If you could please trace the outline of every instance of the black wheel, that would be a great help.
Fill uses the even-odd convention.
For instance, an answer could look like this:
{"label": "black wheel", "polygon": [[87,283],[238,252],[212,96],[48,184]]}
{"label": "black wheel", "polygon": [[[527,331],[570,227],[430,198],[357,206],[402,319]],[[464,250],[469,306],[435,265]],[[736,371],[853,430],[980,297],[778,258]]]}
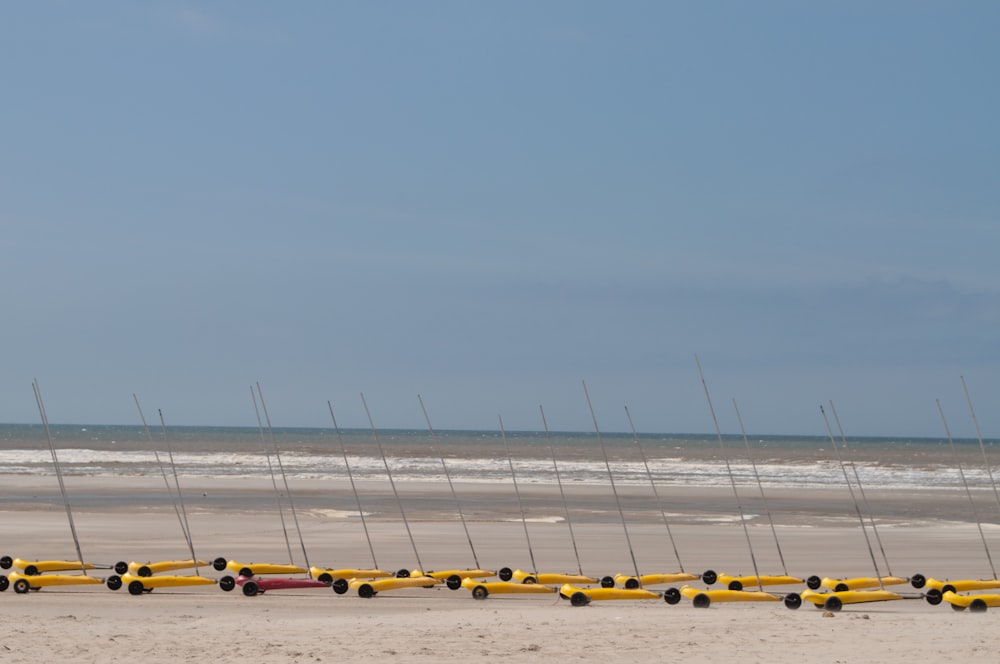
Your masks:
{"label": "black wheel", "polygon": [[127,573],[128,569],[128,564],[123,561],[119,561],[114,564],[113,568],[116,574],[121,575]]}
{"label": "black wheel", "polygon": [[728,585],[728,589],[734,591],[739,591],[743,590],[743,584],[737,580],[732,580]]}
{"label": "black wheel", "polygon": [[987,605],[985,601],[980,598],[976,598],[970,603],[969,608],[970,612],[975,613],[982,613],[987,611]]}
{"label": "black wheel", "polygon": [[344,579],[337,579],[332,582],[332,588],[336,594],[345,594],[349,588],[348,580]]}
{"label": "black wheel", "polygon": [[942,595],[947,592],[957,592],[955,586],[954,586],[950,584],[945,584],[941,589],[941,591]]}
{"label": "black wheel", "polygon": [[222,571],[226,569],[227,565],[227,559],[220,557],[213,560],[213,566],[216,571]]}
{"label": "black wheel", "polygon": [[318,580],[323,583],[332,584],[334,578],[328,573],[324,572],[318,576]]}
{"label": "black wheel", "polygon": [[787,608],[794,610],[800,608],[802,601],[801,596],[796,593],[790,593],[784,597],[784,603]]}
{"label": "black wheel", "polygon": [[143,577],[148,577],[152,576],[152,571],[150,567],[146,565],[143,565],[138,568],[137,572],[138,576]]}
{"label": "black wheel", "polygon": [[833,612],[838,612],[843,608],[843,603],[841,599],[834,595],[826,598],[824,602],[823,608],[828,611]]}
{"label": "black wheel", "polygon": [[624,587],[627,589],[635,589],[639,588],[639,583],[638,579],[634,577],[629,577],[625,582]]}
{"label": "black wheel", "polygon": [[20,578],[15,581],[13,585],[14,591],[19,594],[24,594],[28,592],[30,588],[30,585],[27,579]]}
{"label": "black wheel", "polygon": [[411,575],[410,571],[404,568],[399,570],[395,573],[396,578],[409,578]]}
{"label": "black wheel", "polygon": [[603,576],[600,581],[600,586],[603,588],[610,588],[614,587],[614,578],[610,576]]}
{"label": "black wheel", "polygon": [[129,583],[128,588],[128,592],[132,595],[141,595],[145,589],[143,583],[138,580],[134,580]]}
{"label": "black wheel", "polygon": [[821,587],[822,582],[821,578],[815,575],[809,577],[806,581],[807,587],[812,590],[816,590]]}
{"label": "black wheel", "polygon": [[249,567],[242,567],[239,571],[239,575],[248,578],[253,578],[254,574],[253,570]]}
{"label": "black wheel", "polygon": [[462,587],[462,580],[460,576],[456,574],[448,576],[446,583],[447,587],[452,590],[457,590]]}
{"label": "black wheel", "polygon": [[116,575],[112,575],[106,579],[106,584],[108,588],[115,591],[119,590],[122,586],[122,580],[120,576]]}
{"label": "black wheel", "polygon": [[536,584],[537,582],[537,578],[533,576],[529,575],[521,582],[524,584]]}
{"label": "black wheel", "polygon": [[367,583],[365,583],[358,587],[358,595],[363,598],[370,598],[374,596],[375,592],[372,586]]}
{"label": "black wheel", "polygon": [[663,592],[663,598],[666,603],[672,605],[676,605],[681,600],[681,595],[678,589],[674,588],[669,588]]}
{"label": "black wheel", "polygon": [[[964,611],[965,607],[961,605],[957,604],[951,604],[951,608],[956,612],[960,612]],[[971,609],[971,604],[970,607]]]}
{"label": "black wheel", "polygon": [[6,575],[0,575],[0,592],[6,591],[9,586],[9,580]]}
{"label": "black wheel", "polygon": [[842,592],[847,591],[849,590],[849,586],[845,583],[837,583],[835,586],[834,591],[837,592]]}
{"label": "black wheel", "polygon": [[695,595],[692,601],[695,608],[708,608],[711,603],[710,597],[704,593],[699,593]]}
{"label": "black wheel", "polygon": [[497,576],[503,581],[509,581],[513,576],[513,571],[509,567],[505,567],[498,570]]}
{"label": "black wheel", "polygon": [[218,584],[222,590],[227,592],[231,591],[235,588],[236,584],[235,579],[231,576],[227,575],[219,579]]}
{"label": "black wheel", "polygon": [[482,585],[478,585],[473,588],[472,593],[472,597],[477,600],[483,600],[487,598],[489,594],[488,589]]}
{"label": "black wheel", "polygon": [[925,593],[925,598],[927,602],[931,605],[937,605],[941,603],[943,598],[943,594],[940,590],[932,588]]}
{"label": "black wheel", "polygon": [[4,556],[0,557],[0,568],[5,569],[10,569],[13,564],[13,559],[9,556]]}
{"label": "black wheel", "polygon": [[926,577],[920,573],[913,575],[910,579],[911,586],[917,589],[920,589],[924,587],[926,583]]}
{"label": "black wheel", "polygon": [[717,575],[715,571],[711,570],[706,570],[701,576],[701,580],[707,585],[711,585],[715,583],[717,579]]}
{"label": "black wheel", "polygon": [[572,594],[570,598],[570,602],[572,606],[585,606],[590,603],[590,599],[587,595],[582,592],[577,591]]}
{"label": "black wheel", "polygon": [[259,585],[255,581],[249,580],[244,583],[242,587],[242,591],[245,596],[255,596],[260,593]]}
{"label": "black wheel", "polygon": [[39,571],[36,565],[30,564],[24,567],[24,574],[27,576],[35,576],[39,574]]}

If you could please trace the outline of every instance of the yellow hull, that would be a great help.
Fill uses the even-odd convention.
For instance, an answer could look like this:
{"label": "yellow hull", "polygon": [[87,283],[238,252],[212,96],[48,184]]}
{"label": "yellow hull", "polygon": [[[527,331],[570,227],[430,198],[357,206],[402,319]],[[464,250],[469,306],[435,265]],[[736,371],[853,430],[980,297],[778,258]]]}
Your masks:
{"label": "yellow hull", "polygon": [[137,595],[158,588],[200,586],[215,585],[216,581],[210,578],[193,575],[164,575],[143,577],[129,573],[121,576],[122,585],[128,589],[130,594]]}
{"label": "yellow hull", "polygon": [[[129,562],[127,573],[144,577],[164,572],[193,568],[195,567],[191,558],[186,560],[174,560],[142,563],[138,562]],[[202,560],[198,560],[196,565],[200,568],[207,568],[212,564]]]}
{"label": "yellow hull", "polygon": [[623,588],[581,588],[568,584],[564,584],[559,591],[560,598],[567,599],[575,606],[583,606],[592,601],[628,600],[658,600],[663,597],[658,593],[640,588],[629,589]]}
{"label": "yellow hull", "polygon": [[312,577],[322,582],[329,583],[339,579],[366,579],[387,578],[395,576],[392,572],[376,569],[338,569],[320,568],[313,565],[309,570]]}
{"label": "yellow hull", "polygon": [[1000,588],[1000,580],[993,579],[977,580],[971,580],[967,579],[950,581],[940,581],[929,577],[926,581],[926,587],[944,592],[946,587],[953,592],[963,592],[973,590],[977,590],[996,589]]}
{"label": "yellow hull", "polygon": [[294,574],[307,573],[307,570],[294,564],[272,564],[256,563],[246,564],[240,563],[234,560],[229,560],[225,567],[237,575],[249,576],[243,573],[248,570],[252,573],[250,576],[280,574]]}
{"label": "yellow hull", "polygon": [[382,578],[370,580],[356,579],[349,583],[349,589],[356,590],[361,597],[370,597],[380,592],[410,588],[429,588],[442,583],[437,579],[426,576],[411,576],[405,577]]}
{"label": "yellow hull", "polygon": [[48,572],[71,571],[86,569],[91,570],[95,569],[94,565],[87,563],[82,564],[78,561],[58,560],[30,561],[15,558],[13,561],[13,567],[24,570],[26,575],[31,576],[42,573]]}
{"label": "yellow hull", "polygon": [[470,578],[463,580],[462,587],[471,591],[474,599],[484,599],[491,594],[551,594],[556,592],[555,588],[543,584],[508,581],[480,581]]}
{"label": "yellow hull", "polygon": [[512,579],[520,583],[550,585],[570,584],[575,583],[590,584],[599,583],[597,579],[582,575],[553,573],[546,573],[534,574],[517,569],[513,571]]}
{"label": "yellow hull", "polygon": [[8,581],[16,593],[25,593],[29,590],[37,590],[44,587],[57,586],[84,585],[102,585],[104,581],[100,578],[86,575],[53,574],[41,575],[29,575],[15,572],[8,575]]}
{"label": "yellow hull", "polygon": [[[648,574],[640,575],[638,585],[642,587],[660,585],[664,585],[698,580],[700,576],[686,573],[661,573],[659,574]],[[617,574],[613,577],[615,583],[628,589],[632,588],[636,583],[636,577],[633,575]]]}
{"label": "yellow hull", "polygon": [[758,579],[757,575],[735,576],[719,573],[717,579],[717,581],[732,590],[738,590],[747,588],[767,586],[788,585],[800,584],[804,583],[803,579],[786,575],[761,575]]}
{"label": "yellow hull", "polygon": [[412,570],[411,576],[418,576],[422,575],[445,581],[453,577],[458,577],[459,579],[474,578],[488,578],[494,576],[496,572],[479,569],[458,569],[454,570],[443,570],[428,572],[422,572],[419,570]]}
{"label": "yellow hull", "polygon": [[691,600],[697,608],[707,608],[712,602],[772,602],[781,601],[783,597],[770,593],[758,591],[718,589],[714,590],[696,588],[684,585],[680,590],[681,595]]}
{"label": "yellow hull", "polygon": [[823,608],[833,611],[839,611],[842,604],[851,604],[898,600],[904,599],[902,595],[890,591],[878,589],[880,590],[853,590],[828,593],[821,593],[810,590],[806,590],[801,593],[801,600],[814,604],[818,608]]}
{"label": "yellow hull", "polygon": [[1000,594],[992,594],[960,595],[951,591],[947,591],[943,593],[943,601],[950,603],[954,609],[961,610],[967,608],[975,612],[980,612],[984,611],[989,607],[1000,607]]}
{"label": "yellow hull", "polygon": [[844,579],[832,579],[825,576],[822,580],[822,586],[836,592],[841,592],[847,590],[862,590],[872,588],[879,588],[882,586],[909,584],[909,580],[891,576],[885,576],[881,578],[881,584],[878,577],[860,577]]}

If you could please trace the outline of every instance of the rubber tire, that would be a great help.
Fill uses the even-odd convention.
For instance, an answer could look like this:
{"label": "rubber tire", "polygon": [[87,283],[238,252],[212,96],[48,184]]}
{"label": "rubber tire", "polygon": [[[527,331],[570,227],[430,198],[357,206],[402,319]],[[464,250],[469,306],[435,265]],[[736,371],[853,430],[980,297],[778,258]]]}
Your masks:
{"label": "rubber tire", "polygon": [[24,574],[27,576],[35,576],[39,575],[39,571],[36,565],[30,564],[24,567]]}
{"label": "rubber tire", "polygon": [[30,589],[30,585],[27,579],[21,578],[14,582],[13,586],[15,593],[19,594],[23,594],[27,593]]}
{"label": "rubber tire", "polygon": [[457,590],[462,587],[462,580],[460,576],[456,574],[452,574],[446,579],[446,583],[447,587],[451,590]]}
{"label": "rubber tire", "polygon": [[218,584],[221,589],[226,592],[230,592],[235,588],[236,584],[235,580],[232,576],[226,575],[219,579]]}
{"label": "rubber tire", "polygon": [[112,575],[106,579],[106,584],[109,589],[115,591],[119,590],[123,585],[121,577],[117,575]]}
{"label": "rubber tire", "polygon": [[129,583],[128,588],[128,592],[132,595],[141,595],[145,589],[143,583],[138,580],[134,580]]}
{"label": "rubber tire", "polygon": [[345,579],[337,579],[332,582],[331,586],[333,590],[336,594],[344,594],[348,591],[349,587],[349,582]]}
{"label": "rubber tire", "polygon": [[664,601],[668,604],[675,605],[679,603],[681,599],[681,594],[677,588],[669,588],[664,591],[663,596]]}
{"label": "rubber tire", "polygon": [[796,593],[790,593],[784,597],[783,602],[787,609],[796,610],[801,607],[802,603],[802,599],[800,595]]}
{"label": "rubber tire", "polygon": [[137,575],[141,577],[148,577],[152,576],[152,571],[150,567],[146,565],[141,565],[137,571]]}
{"label": "rubber tire", "polygon": [[6,591],[9,586],[9,580],[6,575],[0,575],[0,592]]}
{"label": "rubber tire", "polygon": [[398,578],[409,578],[411,575],[410,571],[406,569],[401,569],[396,572],[395,577]]}
{"label": "rubber tire", "polygon": [[359,597],[364,598],[370,598],[374,596],[375,592],[372,586],[368,583],[364,583],[358,587],[358,593]]}
{"label": "rubber tire", "polygon": [[578,591],[571,594],[570,601],[571,605],[576,607],[588,605],[591,601],[589,597],[582,592]]}
{"label": "rubber tire", "polygon": [[625,581],[624,588],[627,589],[638,589],[640,586],[638,579],[634,577],[630,577]]}
{"label": "rubber tire", "polygon": [[5,569],[10,569],[13,564],[13,559],[9,556],[2,556],[0,559],[0,568]]}
{"label": "rubber tire", "polygon": [[601,588],[613,588],[615,583],[614,578],[610,576],[606,576],[601,578],[600,583]]}
{"label": "rubber tire", "polygon": [[329,573],[325,572],[319,575],[317,579],[318,580],[323,583],[332,584],[334,578]]}
{"label": "rubber tire", "polygon": [[835,613],[841,611],[843,604],[842,600],[836,596],[831,596],[826,598],[824,602],[823,608],[827,611]]}
{"label": "rubber tire", "polygon": [[975,613],[983,613],[987,611],[988,607],[985,601],[981,598],[973,599],[969,606],[970,612]]}
{"label": "rubber tire", "polygon": [[128,572],[128,564],[123,561],[119,561],[114,564],[113,568],[116,574],[123,575]]}
{"label": "rubber tire", "polygon": [[728,585],[728,589],[732,591],[743,591],[743,584],[737,580],[732,580]]}
{"label": "rubber tire", "polygon": [[226,569],[227,565],[227,560],[221,557],[217,557],[219,558],[214,559],[212,565],[216,571],[222,571]]}
{"label": "rubber tire", "polygon": [[959,612],[960,612],[964,611],[966,607],[960,605],[954,604],[952,604],[951,607],[954,611]]}
{"label": "rubber tire", "polygon": [[845,583],[837,583],[834,588],[834,592],[844,592],[849,590],[849,586]]}
{"label": "rubber tire", "polygon": [[529,575],[522,581],[522,584],[529,584],[529,585],[538,583],[536,577]]}
{"label": "rubber tire", "polygon": [[806,581],[807,587],[812,590],[818,590],[822,584],[821,578],[815,575],[809,577]]}
{"label": "rubber tire", "polygon": [[489,593],[488,589],[482,585],[478,585],[473,588],[472,593],[473,599],[480,600],[484,600],[488,597]]}
{"label": "rubber tire", "polygon": [[242,567],[239,571],[239,575],[244,577],[248,579],[254,576],[253,570],[249,567]]}
{"label": "rubber tire", "polygon": [[941,591],[942,595],[946,592],[953,592],[953,593],[957,592],[956,587],[950,584],[946,584],[942,586]]}
{"label": "rubber tire", "polygon": [[918,573],[911,576],[910,580],[911,586],[917,589],[920,589],[924,587],[926,583],[926,577],[923,575]]}
{"label": "rubber tire", "polygon": [[940,590],[932,588],[925,593],[925,598],[929,605],[935,606],[941,603],[943,599],[943,594]]}
{"label": "rubber tire", "polygon": [[707,585],[713,585],[717,580],[717,573],[712,570],[706,570],[701,576],[701,580]]}
{"label": "rubber tire", "polygon": [[497,576],[503,581],[510,581],[513,576],[513,571],[509,567],[505,567],[498,570]]}
{"label": "rubber tire", "polygon": [[245,596],[255,596],[261,592],[258,583],[251,580],[249,580],[244,583],[242,587],[242,591]]}
{"label": "rubber tire", "polygon": [[693,606],[700,609],[708,608],[711,603],[711,599],[707,594],[703,593],[697,593],[692,600]]}

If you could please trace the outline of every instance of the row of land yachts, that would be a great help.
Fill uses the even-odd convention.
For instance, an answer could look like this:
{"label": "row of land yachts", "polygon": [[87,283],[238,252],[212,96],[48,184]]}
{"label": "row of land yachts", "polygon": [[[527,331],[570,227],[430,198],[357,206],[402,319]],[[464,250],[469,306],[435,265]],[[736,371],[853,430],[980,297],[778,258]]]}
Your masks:
{"label": "row of land yachts", "polygon": [[[102,566],[70,560],[30,560],[1,556],[0,567],[8,573],[0,575],[0,592],[12,587],[18,595],[56,586],[103,585],[112,590],[126,588],[131,595],[143,595],[155,589],[215,585],[227,592],[239,587],[245,596],[256,596],[268,591],[312,588],[331,589],[338,594],[353,592],[365,599],[381,593],[409,588],[432,588],[443,585],[452,590],[469,590],[473,598],[481,601],[492,595],[529,594],[556,594],[574,606],[584,606],[598,600],[661,600],[674,605],[686,597],[696,608],[706,608],[717,602],[782,602],[788,609],[798,609],[804,602],[829,611],[839,611],[844,605],[920,598],[932,605],[947,604],[959,611],[983,612],[1000,604],[1000,593],[981,592],[1000,588],[999,579],[965,579],[942,581],[916,574],[908,578],[889,576],[802,579],[787,575],[733,576],[709,570],[701,574],[677,573],[632,575],[624,574],[595,578],[580,574],[542,573],[511,570],[456,569],[431,572],[402,569],[393,573],[377,569],[332,569],[284,564],[244,563],[223,558],[206,561],[191,559],[140,563],[134,562]],[[217,579],[201,575],[202,569],[228,573]],[[104,569],[115,572],[107,577],[96,576],[94,572]],[[909,585],[918,592],[888,590]],[[804,584],[801,590],[785,591],[781,589]],[[707,587],[694,587],[687,582],[695,582]]]}

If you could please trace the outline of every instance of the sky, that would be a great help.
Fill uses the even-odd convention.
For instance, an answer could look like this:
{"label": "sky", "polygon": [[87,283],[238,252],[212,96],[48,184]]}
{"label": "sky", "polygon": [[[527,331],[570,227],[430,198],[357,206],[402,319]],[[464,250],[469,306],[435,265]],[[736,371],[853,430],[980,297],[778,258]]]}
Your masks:
{"label": "sky", "polygon": [[248,388],[260,382],[274,426],[330,427],[328,400],[343,427],[368,427],[362,393],[378,428],[424,428],[420,394],[437,429],[540,430],[540,405],[552,430],[592,431],[584,380],[602,431],[629,431],[624,406],[641,432],[715,433],[695,359],[701,363],[721,430],[738,433],[734,400],[751,434],[826,435],[819,405],[834,402],[847,435],[942,437],[939,398],[955,436],[976,435],[961,380],[965,378],[984,437],[1000,437],[1000,128],[1000,5],[994,2],[562,1],[294,2],[40,2],[0,5],[0,422],[38,423],[31,383],[37,378],[52,423],[137,424],[134,393],[147,411],[161,407],[168,424],[257,426]]}

